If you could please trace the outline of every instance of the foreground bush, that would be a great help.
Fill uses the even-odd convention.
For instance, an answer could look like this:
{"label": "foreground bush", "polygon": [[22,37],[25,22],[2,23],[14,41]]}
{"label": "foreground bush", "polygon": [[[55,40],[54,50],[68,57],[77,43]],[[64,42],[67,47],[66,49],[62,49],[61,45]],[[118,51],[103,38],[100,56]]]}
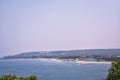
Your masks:
{"label": "foreground bush", "polygon": [[120,80],[120,60],[112,62],[111,69],[110,67],[108,75],[106,79],[107,80]]}
{"label": "foreground bush", "polygon": [[24,77],[18,77],[15,75],[4,75],[0,77],[0,80],[37,80],[37,77],[33,75],[34,76]]}

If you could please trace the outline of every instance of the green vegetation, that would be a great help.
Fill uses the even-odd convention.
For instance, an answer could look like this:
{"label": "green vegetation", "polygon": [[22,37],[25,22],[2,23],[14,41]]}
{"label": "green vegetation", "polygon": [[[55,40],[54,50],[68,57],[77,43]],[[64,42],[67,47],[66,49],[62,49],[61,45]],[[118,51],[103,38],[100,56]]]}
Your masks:
{"label": "green vegetation", "polygon": [[106,80],[120,80],[120,60],[112,62],[112,65],[110,69],[109,70],[108,76],[107,76]]}
{"label": "green vegetation", "polygon": [[6,56],[1,59],[17,59],[22,58],[26,59],[31,58],[50,58],[65,59],[70,59],[74,60],[78,59],[79,60],[94,61],[113,61],[120,60],[120,49],[89,49],[87,50],[73,50],[57,51],[51,51],[47,52],[49,51],[44,51],[30,52],[22,53],[17,55],[7,56]]}
{"label": "green vegetation", "polygon": [[14,74],[15,75],[4,75],[0,77],[0,80],[37,80],[37,77],[35,75],[27,77],[18,77]]}

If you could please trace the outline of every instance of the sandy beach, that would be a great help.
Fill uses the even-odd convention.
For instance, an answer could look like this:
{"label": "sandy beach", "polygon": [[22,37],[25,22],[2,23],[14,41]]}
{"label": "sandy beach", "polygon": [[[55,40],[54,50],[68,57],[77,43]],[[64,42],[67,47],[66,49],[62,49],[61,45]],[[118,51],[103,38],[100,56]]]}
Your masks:
{"label": "sandy beach", "polygon": [[65,60],[61,59],[57,59],[54,58],[50,59],[50,61],[57,62],[71,62],[79,64],[83,63],[81,64],[94,64],[92,63],[97,64],[111,64],[111,62],[109,61],[88,61],[76,60],[71,60],[63,59]]}

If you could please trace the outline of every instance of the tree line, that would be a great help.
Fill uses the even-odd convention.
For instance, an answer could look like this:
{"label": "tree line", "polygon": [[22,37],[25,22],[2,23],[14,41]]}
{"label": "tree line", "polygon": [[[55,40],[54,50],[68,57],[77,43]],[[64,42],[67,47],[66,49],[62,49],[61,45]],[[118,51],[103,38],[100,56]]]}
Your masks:
{"label": "tree line", "polygon": [[7,75],[2,75],[0,78],[0,80],[38,80],[36,76],[35,75],[27,77],[18,77],[14,74],[15,75],[9,75],[11,74]]}

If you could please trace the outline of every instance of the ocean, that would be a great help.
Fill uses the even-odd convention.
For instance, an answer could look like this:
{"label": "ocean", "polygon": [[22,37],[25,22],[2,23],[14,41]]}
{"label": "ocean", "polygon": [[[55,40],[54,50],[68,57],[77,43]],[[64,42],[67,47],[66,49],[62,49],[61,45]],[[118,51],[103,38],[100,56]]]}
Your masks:
{"label": "ocean", "polygon": [[48,59],[8,59],[4,60],[0,60],[0,76],[2,76],[4,74],[16,74],[17,76],[21,76],[26,77],[32,75],[36,75],[38,78],[38,80],[104,80],[107,75],[108,69],[110,68],[110,64],[94,63],[76,63],[72,62],[56,61],[52,61]]}

